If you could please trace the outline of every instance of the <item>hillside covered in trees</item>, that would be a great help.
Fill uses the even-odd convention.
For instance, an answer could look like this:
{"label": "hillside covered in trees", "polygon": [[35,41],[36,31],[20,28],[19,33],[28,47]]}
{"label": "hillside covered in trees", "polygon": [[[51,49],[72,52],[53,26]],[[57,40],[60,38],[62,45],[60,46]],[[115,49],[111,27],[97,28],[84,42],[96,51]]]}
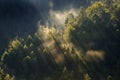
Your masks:
{"label": "hillside covered in trees", "polygon": [[90,3],[88,7],[80,7],[79,13],[76,17],[72,13],[68,15],[65,21],[64,26],[64,27],[59,29],[56,25],[50,26],[38,25],[38,30],[33,34],[35,35],[29,35],[22,37],[17,36],[9,41],[8,47],[5,50],[2,54],[0,58],[0,80],[120,80],[120,75],[119,77],[120,71],[120,1],[118,0],[102,0],[96,1],[92,0],[91,5]]}

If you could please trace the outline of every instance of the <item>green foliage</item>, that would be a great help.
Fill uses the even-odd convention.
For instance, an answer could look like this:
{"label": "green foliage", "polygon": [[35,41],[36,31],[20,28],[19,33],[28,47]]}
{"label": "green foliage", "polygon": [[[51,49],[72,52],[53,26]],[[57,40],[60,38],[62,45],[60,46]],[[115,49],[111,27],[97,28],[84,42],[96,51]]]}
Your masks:
{"label": "green foliage", "polygon": [[[105,1],[101,0],[96,2],[95,2],[89,6],[85,9],[81,8],[80,14],[76,17],[75,18],[72,14],[68,15],[68,16],[65,22],[65,27],[61,30],[57,30],[54,25],[54,27],[45,27],[47,28],[40,27],[37,32],[33,36],[29,35],[25,38],[17,37],[15,39],[11,40],[6,49],[1,57],[1,65],[4,70],[0,68],[0,80],[15,80],[13,79],[20,80],[54,80],[58,79],[63,80],[99,80],[103,79],[114,80],[118,80],[120,79],[119,75],[120,73],[119,68],[120,70],[120,54],[119,56],[120,48],[120,42],[119,44],[120,38],[120,9],[119,0],[112,0],[113,4],[108,0]],[[16,77],[11,77],[11,75],[13,75]],[[2,76],[5,75],[4,77]]]}
{"label": "green foliage", "polygon": [[84,76],[85,80],[91,80],[90,76],[87,74],[85,74],[85,78]]}
{"label": "green foliage", "polygon": [[14,77],[10,76],[9,74],[5,73],[3,69],[0,67],[0,80],[15,80]]}
{"label": "green foliage", "polygon": [[0,80],[2,80],[2,77],[3,71],[0,66]]}
{"label": "green foliage", "polygon": [[[119,57],[120,59],[119,51],[120,53],[120,45],[119,40],[120,42],[120,30],[119,32],[120,26],[120,18],[119,11],[120,13],[119,5],[119,1],[113,1],[113,4],[109,3],[109,1],[104,2],[100,1],[97,2],[93,3],[93,4],[83,11],[82,10],[83,14],[81,14],[77,17],[76,18],[72,24],[69,23],[65,26],[64,31],[64,37],[67,41],[71,42],[78,48],[83,51],[84,55],[88,54],[87,53],[87,51],[91,50],[95,51],[96,50],[103,50],[106,54],[104,63],[104,67],[106,71],[103,71],[101,74],[106,72],[116,75],[119,73],[113,73],[118,69],[109,68],[109,66],[114,67],[118,67],[117,61],[118,62],[120,62]],[[92,71],[92,68],[99,68],[102,72],[102,69],[100,65],[98,67],[94,67],[92,66],[96,64],[94,63],[96,62],[92,63],[87,62],[87,65],[89,65],[89,69],[91,68]],[[97,75],[96,73],[93,75]],[[113,60],[108,60],[111,59]],[[91,65],[91,67],[90,64],[93,64]],[[100,77],[99,73],[98,74]],[[113,6],[114,4],[114,8]],[[110,65],[111,64],[113,65]]]}
{"label": "green foliage", "polygon": [[[83,16],[85,17],[79,16],[77,17],[75,21],[71,24],[68,23],[65,28],[64,34],[65,32],[65,38],[66,38],[74,43],[78,46],[80,46],[87,49],[95,48],[99,47],[97,48],[100,48],[104,46],[100,45],[103,41],[103,39],[105,43],[112,38],[115,38],[115,36],[119,36],[119,23],[120,22],[114,21],[119,19],[119,17],[117,16],[115,17],[115,14],[111,12],[115,10],[114,9],[111,11],[110,7],[107,7],[106,4],[100,1],[101,2],[96,2],[90,6],[86,9]],[[113,18],[113,14],[114,16],[115,18]],[[117,27],[114,26],[117,25]],[[76,22],[77,24],[74,23]],[[117,32],[118,34],[116,34]],[[80,20],[81,19],[83,20]]]}
{"label": "green foliage", "polygon": [[[56,63],[48,50],[43,47],[43,44],[40,43],[42,42],[37,36],[33,37],[29,35],[27,38],[18,38],[18,37],[13,40],[9,43],[8,47],[4,53],[3,54],[1,58],[2,63],[6,69],[4,70],[10,74],[15,75],[17,77],[25,76],[23,77],[28,78],[30,78],[30,76],[36,76],[36,78],[40,76],[38,75],[43,75],[43,76],[49,73],[51,73],[51,74],[59,70],[59,69],[56,64]],[[8,75],[7,74],[6,79],[10,76]],[[51,71],[52,69],[52,73]]]}

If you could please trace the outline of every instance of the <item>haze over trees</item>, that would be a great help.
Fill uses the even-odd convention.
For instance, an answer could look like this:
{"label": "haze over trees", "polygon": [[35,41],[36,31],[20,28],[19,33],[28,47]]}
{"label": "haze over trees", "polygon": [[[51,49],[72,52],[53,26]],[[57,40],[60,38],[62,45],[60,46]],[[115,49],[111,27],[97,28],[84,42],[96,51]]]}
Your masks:
{"label": "haze over trees", "polygon": [[45,26],[39,25],[38,31],[33,35],[28,35],[24,37],[20,37],[18,36],[13,39],[9,42],[8,46],[4,52],[2,53],[0,61],[0,80],[58,80],[56,79],[63,80],[119,80],[120,78],[119,73],[120,75],[120,53],[119,55],[120,49],[120,1],[118,0],[98,0],[100,1],[89,0],[92,1],[87,8],[81,7],[78,16],[76,17],[72,14],[68,15],[65,21],[64,26],[61,30],[57,28],[57,26],[56,25],[50,26]]}

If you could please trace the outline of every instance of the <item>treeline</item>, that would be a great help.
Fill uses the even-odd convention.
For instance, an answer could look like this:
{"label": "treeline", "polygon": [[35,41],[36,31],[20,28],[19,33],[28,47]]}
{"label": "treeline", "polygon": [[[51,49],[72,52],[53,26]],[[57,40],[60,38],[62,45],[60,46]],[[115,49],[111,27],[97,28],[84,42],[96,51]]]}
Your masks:
{"label": "treeline", "polygon": [[40,26],[38,30],[35,34],[34,36],[28,35],[29,36],[23,38],[19,37],[14,38],[14,39],[9,42],[8,46],[4,52],[1,57],[0,70],[0,80],[58,80],[56,79],[63,80],[119,80],[120,78],[119,73],[120,75],[120,53],[119,55],[120,49],[120,4],[119,6],[120,2],[119,0],[102,0],[95,2],[86,8],[86,9],[81,7],[79,15],[75,18],[71,13],[67,18],[63,30],[58,30],[55,26],[51,27],[45,27],[45,28]]}

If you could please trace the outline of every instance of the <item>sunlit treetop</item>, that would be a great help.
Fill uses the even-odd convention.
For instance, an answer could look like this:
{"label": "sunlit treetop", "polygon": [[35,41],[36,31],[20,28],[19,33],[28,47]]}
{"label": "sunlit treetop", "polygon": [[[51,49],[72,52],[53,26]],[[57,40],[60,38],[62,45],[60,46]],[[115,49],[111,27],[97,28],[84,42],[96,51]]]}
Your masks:
{"label": "sunlit treetop", "polygon": [[107,5],[100,1],[98,2],[96,2],[92,5],[88,7],[85,11],[85,13],[86,13],[88,18],[92,19],[92,18],[95,14],[100,17],[101,17],[101,15],[103,12],[108,13],[109,11],[106,6]]}

